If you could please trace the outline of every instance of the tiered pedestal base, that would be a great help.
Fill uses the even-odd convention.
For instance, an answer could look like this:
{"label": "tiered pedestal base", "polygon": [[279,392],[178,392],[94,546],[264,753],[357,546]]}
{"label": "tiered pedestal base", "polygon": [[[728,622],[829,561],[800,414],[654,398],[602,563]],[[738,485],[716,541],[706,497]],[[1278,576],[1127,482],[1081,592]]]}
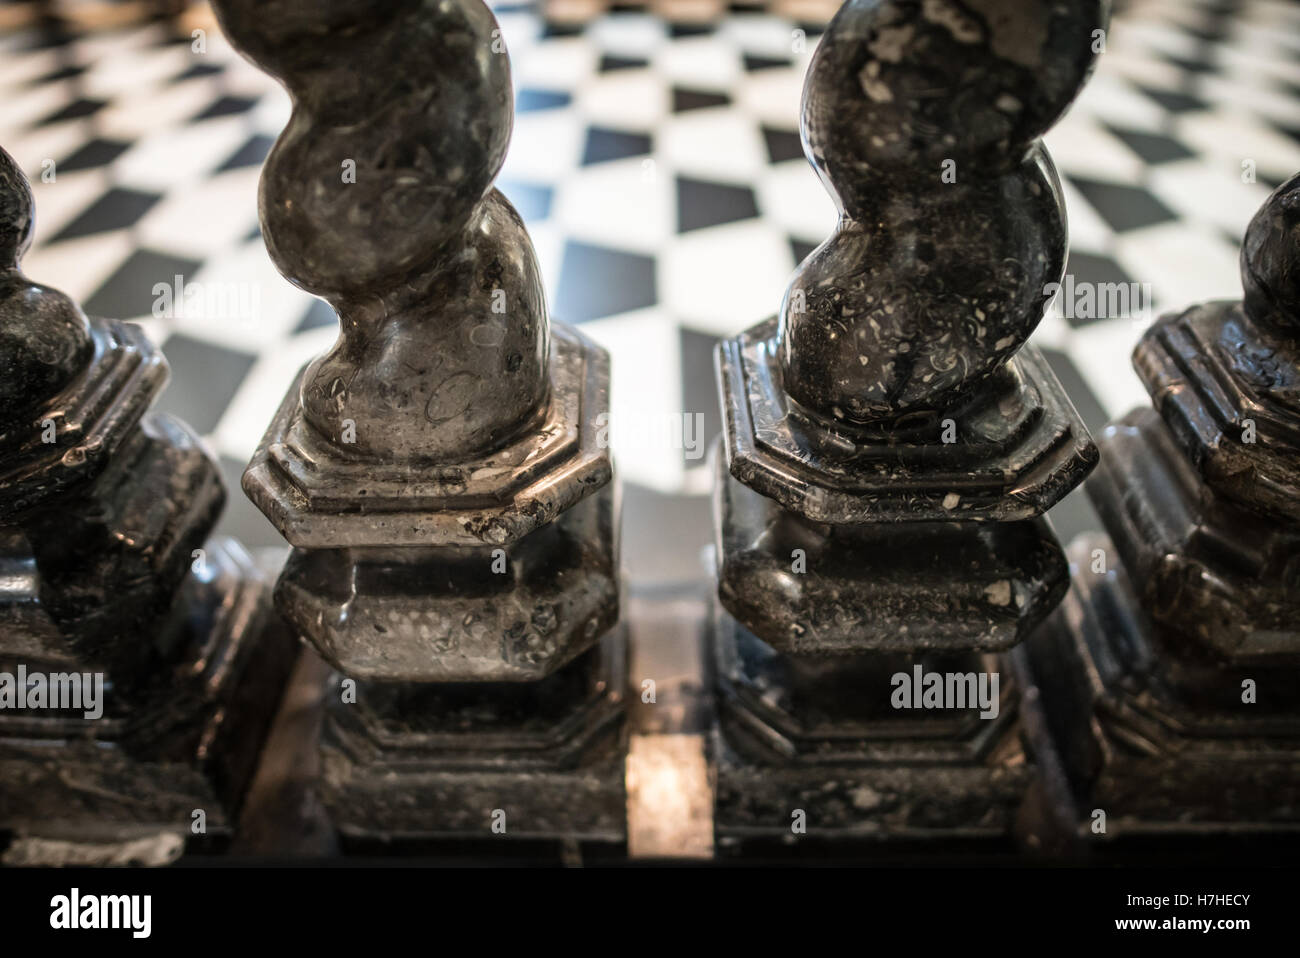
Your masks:
{"label": "tiered pedestal base", "polygon": [[[799,847],[805,843],[822,846],[854,840],[938,842],[953,850],[970,841],[1010,851],[1017,816],[1031,781],[1020,742],[1016,691],[1002,670],[997,718],[981,719],[977,710],[901,711],[891,707],[891,676],[919,664],[927,671],[999,672],[998,656],[968,652],[914,656],[895,654],[823,657],[790,656],[777,653],[718,608],[711,648],[719,714],[711,739],[716,792],[715,830],[719,851],[735,853],[750,845]],[[807,830],[802,835],[793,830],[799,810]]]}
{"label": "tiered pedestal base", "polygon": [[345,847],[462,839],[527,839],[623,842],[626,799],[624,775],[627,735],[623,702],[626,677],[624,634],[619,629],[569,665],[541,681],[521,683],[357,683],[355,705],[344,702],[341,676],[333,674],[325,691],[321,743],[320,797]]}
{"label": "tiered pedestal base", "polygon": [[[269,583],[236,542],[220,539],[206,543],[202,564],[187,578],[170,613],[153,636],[130,636],[131,640],[180,651],[157,675],[158,694],[147,697],[148,707],[124,711],[114,704],[112,687],[105,681],[103,718],[88,721],[79,713],[15,711],[0,715],[0,774],[7,802],[0,819],[0,844],[5,864],[163,864],[186,852],[216,851],[228,844],[264,739],[297,652],[296,643],[273,612]],[[36,601],[15,602],[30,623],[41,618]],[[197,830],[196,810],[202,812],[202,830]],[[67,671],[65,663],[50,665],[51,670]],[[26,662],[28,670],[46,667],[36,662]]]}
{"label": "tiered pedestal base", "polygon": [[[1027,733],[1050,795],[1054,818],[1066,844],[1077,851],[1106,849],[1119,854],[1197,850],[1201,854],[1265,855],[1300,847],[1300,675],[1294,664],[1260,658],[1245,663],[1220,661],[1183,635],[1158,628],[1144,614],[1126,574],[1113,564],[1116,548],[1103,536],[1084,536],[1070,546],[1074,585],[1059,609],[1025,645],[1011,655],[1026,691],[1024,708]],[[1243,702],[1245,680],[1254,682],[1254,704]],[[1267,843],[1242,844],[1244,839],[1268,835]],[[1098,555],[1109,557],[1103,572]],[[1104,832],[1097,826],[1104,812]]]}
{"label": "tiered pedestal base", "polygon": [[344,678],[308,649],[296,672],[273,737],[239,849],[242,854],[278,858],[346,856],[514,860],[569,860],[620,856],[626,848],[626,629],[620,625],[590,650],[545,679],[535,682],[461,683],[356,683],[354,697]]}

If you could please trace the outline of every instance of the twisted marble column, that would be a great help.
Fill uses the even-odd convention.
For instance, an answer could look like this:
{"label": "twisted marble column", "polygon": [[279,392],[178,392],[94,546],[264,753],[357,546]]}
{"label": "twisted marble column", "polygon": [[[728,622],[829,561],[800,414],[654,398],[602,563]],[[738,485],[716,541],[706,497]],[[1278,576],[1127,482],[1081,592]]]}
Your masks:
{"label": "twisted marble column", "polygon": [[276,589],[277,606],[337,672],[324,720],[321,791],[339,830],[356,839],[488,833],[488,810],[501,807],[516,825],[506,833],[621,835],[622,640],[605,637],[618,619],[615,500],[610,456],[597,431],[608,402],[608,356],[575,330],[549,324],[535,254],[519,215],[492,184],[504,158],[513,116],[509,61],[496,22],[480,0],[413,0],[409,2],[221,0],[213,5],[227,34],[240,50],[283,82],[295,102],[292,117],[269,156],[261,179],[260,212],[269,253],[288,280],[330,301],[340,316],[341,338],[300,374],[247,469],[244,489],[294,547]]}
{"label": "twisted marble column", "polygon": [[1001,705],[982,720],[971,711],[909,712],[891,706],[891,679],[914,670],[975,675],[1000,672],[994,652],[1015,646],[1062,597],[1067,573],[1060,547],[1041,514],[1081,481],[1097,460],[1096,448],[1055,377],[1027,338],[1040,320],[1065,261],[1065,218],[1057,174],[1039,138],[1061,116],[1091,70],[1109,6],[1105,2],[849,0],[832,21],[809,67],[801,123],[805,150],[842,213],[836,231],[798,267],[777,316],[719,345],[719,375],[726,425],[717,491],[719,621],[715,638],[720,716],[715,742],[718,779],[717,830],[724,846],[756,836],[790,835],[792,809],[805,813],[807,834],[831,837],[1005,836],[1028,785],[1011,682],[1001,682]]}

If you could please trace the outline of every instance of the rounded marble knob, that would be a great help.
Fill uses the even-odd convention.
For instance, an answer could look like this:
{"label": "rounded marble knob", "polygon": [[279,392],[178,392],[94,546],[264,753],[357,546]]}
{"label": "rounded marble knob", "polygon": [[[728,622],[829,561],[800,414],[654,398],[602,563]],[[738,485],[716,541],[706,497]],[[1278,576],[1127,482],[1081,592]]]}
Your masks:
{"label": "rounded marble knob", "polygon": [[480,0],[221,0],[213,5],[231,42],[285,85],[294,101],[294,114],[265,162],[260,189],[260,211],[267,248],[278,268],[292,282],[329,300],[339,312],[343,334],[334,348],[310,367],[301,387],[305,420],[348,455],[388,461],[454,462],[472,458],[533,422],[547,395],[548,326],[542,286],[530,240],[517,213],[491,185],[505,157],[513,116],[509,62],[495,19]]}
{"label": "rounded marble knob", "polygon": [[20,270],[19,261],[30,245],[34,227],[34,202],[28,179],[9,154],[0,149],[0,369],[0,426],[24,425],[31,411],[58,393],[89,361],[94,349],[89,323],[79,307],[62,292],[29,281]]}
{"label": "rounded marble knob", "polygon": [[1256,322],[1293,337],[1300,331],[1300,174],[1296,174],[1277,189],[1254,216],[1244,236],[1240,257],[1240,265],[1246,311]]}
{"label": "rounded marble knob", "polygon": [[1064,208],[1055,169],[1038,139],[1061,115],[1089,77],[1108,12],[1108,0],[849,0],[833,19],[810,65],[804,92],[802,123],[806,153],[842,212],[839,228],[799,268],[786,294],[780,317],[780,356],[785,390],[798,403],[834,421],[863,424],[949,409],[963,400],[1020,348],[1042,317],[1050,285],[1061,277],[1065,256]]}

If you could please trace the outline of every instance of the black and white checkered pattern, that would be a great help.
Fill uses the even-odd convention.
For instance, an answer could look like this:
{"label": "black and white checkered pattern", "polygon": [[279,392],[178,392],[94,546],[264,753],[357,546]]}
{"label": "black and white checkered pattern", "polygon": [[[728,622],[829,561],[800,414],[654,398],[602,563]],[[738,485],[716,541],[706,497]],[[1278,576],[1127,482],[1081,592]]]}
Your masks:
{"label": "black and white checkered pattern", "polygon": [[[707,474],[702,462],[667,442],[646,441],[645,423],[701,412],[708,435],[719,430],[711,357],[712,343],[775,312],[795,264],[830,232],[835,210],[802,154],[797,129],[802,81],[820,29],[760,12],[734,11],[716,25],[673,25],[645,13],[614,12],[583,26],[550,26],[527,4],[496,6],[514,66],[517,102],[513,144],[499,183],[529,224],[556,319],[578,324],[613,353],[615,450],[628,491],[628,564],[645,572],[707,539]],[[152,25],[87,37],[27,32],[0,37],[0,142],[33,177],[38,213],[37,243],[25,262],[28,275],[79,298],[90,313],[142,322],[172,362],[173,380],[160,405],[192,422],[216,450],[233,485],[298,367],[335,339],[333,311],[280,278],[267,257],[256,224],[256,186],[261,162],[289,112],[286,94],[213,33],[197,53],[192,38]],[[1243,228],[1273,187],[1300,168],[1300,5],[1283,0],[1131,0],[1115,18],[1097,74],[1047,142],[1063,175],[1071,226],[1070,272],[1078,283],[1138,283],[1150,291],[1154,311],[1240,294],[1236,257]],[[1066,316],[1048,315],[1035,334],[1091,427],[1147,401],[1127,361],[1145,318]],[[242,308],[153,315],[158,283],[173,286],[176,278],[233,295]],[[225,527],[254,545],[280,543],[275,531],[236,494]],[[1090,523],[1073,496],[1055,516],[1065,536]],[[620,439],[619,422],[638,424]]]}

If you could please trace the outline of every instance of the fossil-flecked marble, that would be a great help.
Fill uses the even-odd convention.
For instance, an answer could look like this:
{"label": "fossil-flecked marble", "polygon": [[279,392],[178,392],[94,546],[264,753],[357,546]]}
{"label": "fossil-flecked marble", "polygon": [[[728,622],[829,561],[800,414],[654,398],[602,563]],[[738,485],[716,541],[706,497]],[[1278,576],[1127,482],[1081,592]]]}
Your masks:
{"label": "fossil-flecked marble", "polygon": [[1043,513],[1079,484],[1097,463],[1097,448],[1045,359],[1028,342],[1065,267],[1066,229],[1059,177],[1040,138],[1066,109],[1091,72],[1110,9],[1105,0],[848,0],[832,20],[809,66],[801,109],[804,150],[842,214],[834,231],[796,270],[776,316],[720,344],[716,355],[725,425],[715,501],[719,616],[713,636],[720,715],[714,734],[717,834],[724,849],[754,839],[788,837],[790,808],[806,808],[810,827],[828,839],[976,838],[993,843],[1010,841],[1030,782],[1014,707],[985,722],[962,710],[921,714],[890,709],[888,678],[917,666],[996,674],[999,652],[1014,647],[1059,602],[1068,581],[1063,553]]}
{"label": "fossil-flecked marble", "polygon": [[938,412],[957,404],[1014,354],[1037,325],[1065,262],[1064,208],[1055,167],[1038,140],[1061,115],[1090,75],[1109,4],[1104,0],[1026,3],[1022,0],[988,0],[967,4],[927,0],[849,0],[836,15],[811,62],[804,90],[802,129],[806,153],[842,212],[837,230],[798,267],[781,308],[780,360],[789,394],[804,406],[834,421],[862,423]]}
{"label": "fossil-flecked marble", "polygon": [[[294,547],[276,587],[276,605],[335,670],[321,715],[322,776],[313,785],[349,847],[470,836],[487,828],[483,808],[510,808],[511,836],[615,840],[621,836],[623,725],[616,488],[604,427],[609,385],[608,356],[576,330],[550,325],[535,252],[520,216],[492,184],[504,161],[514,115],[510,65],[500,28],[483,0],[411,0],[405,3],[214,0],[214,9],[234,45],[285,85],[293,102],[293,115],[267,158],[260,184],[260,217],[269,252],[286,279],[330,301],[340,318],[340,339],[298,374],[244,475],[244,490]],[[580,717],[595,682],[601,731],[592,744],[581,721],[560,721],[543,737],[518,701],[564,706]],[[455,726],[426,734],[424,709],[459,702]],[[339,689],[356,682],[357,701],[338,703]]]}

